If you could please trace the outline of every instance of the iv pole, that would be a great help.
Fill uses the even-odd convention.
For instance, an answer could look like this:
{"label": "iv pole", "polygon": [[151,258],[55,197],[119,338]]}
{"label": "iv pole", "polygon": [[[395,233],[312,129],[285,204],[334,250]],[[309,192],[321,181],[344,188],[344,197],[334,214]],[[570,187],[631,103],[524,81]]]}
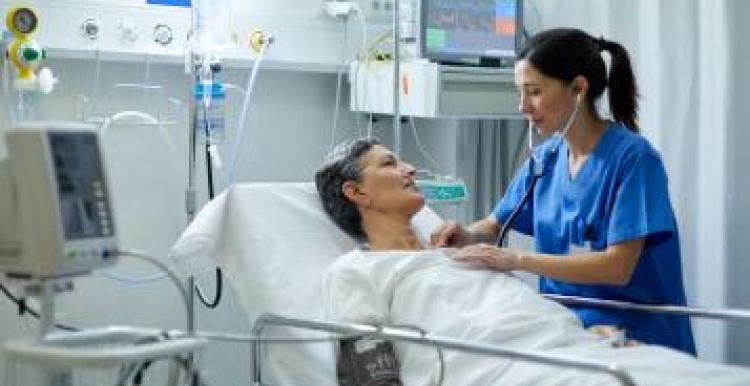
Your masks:
{"label": "iv pole", "polygon": [[393,107],[394,147],[395,153],[401,158],[402,147],[401,140],[402,135],[401,120],[400,97],[400,42],[401,38],[400,23],[400,0],[395,0],[394,5],[393,21],[394,39],[394,46],[393,93]]}

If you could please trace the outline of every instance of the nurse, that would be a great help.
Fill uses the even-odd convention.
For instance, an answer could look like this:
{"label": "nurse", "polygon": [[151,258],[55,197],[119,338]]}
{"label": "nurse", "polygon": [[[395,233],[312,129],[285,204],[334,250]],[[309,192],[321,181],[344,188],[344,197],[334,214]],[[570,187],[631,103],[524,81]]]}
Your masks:
{"label": "nurse", "polygon": [[[678,231],[669,197],[667,176],[659,154],[638,132],[637,113],[637,87],[627,51],[618,43],[589,35],[577,29],[552,29],[534,35],[520,53],[514,71],[520,99],[519,108],[542,136],[556,134],[533,150],[532,156],[516,174],[504,196],[490,215],[465,228],[454,222],[445,223],[432,234],[432,243],[437,246],[463,247],[453,258],[483,265],[500,271],[521,270],[540,275],[540,292],[654,304],[685,305]],[[695,350],[690,324],[687,316],[672,316],[597,308],[575,307],[575,311],[585,326],[614,325],[624,329],[628,339],[667,346],[693,354]],[[496,241],[502,228],[527,191],[529,195],[509,227],[534,238],[536,252],[529,253],[496,247]],[[612,121],[602,119],[596,104],[607,88]],[[602,52],[610,53],[611,63],[608,75]]]}

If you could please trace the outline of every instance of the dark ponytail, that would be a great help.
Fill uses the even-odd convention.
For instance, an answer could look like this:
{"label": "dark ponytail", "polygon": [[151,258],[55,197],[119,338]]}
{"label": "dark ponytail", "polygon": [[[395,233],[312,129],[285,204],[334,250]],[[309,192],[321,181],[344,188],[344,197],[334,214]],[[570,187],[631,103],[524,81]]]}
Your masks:
{"label": "dark ponytail", "polygon": [[611,57],[611,66],[609,74],[609,102],[611,111],[614,119],[623,123],[627,126],[635,131],[639,130],[637,120],[638,100],[638,92],[635,78],[628,53],[622,45],[616,42],[601,39],[602,43],[602,49],[608,51]]}
{"label": "dark ponytail", "polygon": [[[598,114],[595,103],[609,85],[609,99],[610,107],[614,119],[623,123],[636,133],[639,129],[637,122],[637,88],[628,53],[623,46],[618,43],[600,38],[595,38],[579,29],[565,28],[555,28],[538,33],[528,40],[518,54],[518,60],[527,60],[535,69],[548,76],[569,84],[578,76],[584,76],[589,84],[586,103],[593,114]],[[611,58],[611,68],[608,77],[606,73],[606,67],[601,51],[609,51]]]}

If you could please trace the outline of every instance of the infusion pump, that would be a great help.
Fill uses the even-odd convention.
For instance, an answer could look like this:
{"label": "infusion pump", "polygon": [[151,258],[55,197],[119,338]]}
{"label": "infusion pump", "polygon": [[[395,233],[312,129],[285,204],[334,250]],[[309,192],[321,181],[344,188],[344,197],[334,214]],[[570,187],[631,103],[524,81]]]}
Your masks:
{"label": "infusion pump", "polygon": [[114,263],[117,245],[112,207],[98,133],[93,126],[78,123],[56,122],[22,123],[6,132],[5,137],[9,156],[0,162],[0,271],[12,278],[27,279],[49,279],[83,274]]}

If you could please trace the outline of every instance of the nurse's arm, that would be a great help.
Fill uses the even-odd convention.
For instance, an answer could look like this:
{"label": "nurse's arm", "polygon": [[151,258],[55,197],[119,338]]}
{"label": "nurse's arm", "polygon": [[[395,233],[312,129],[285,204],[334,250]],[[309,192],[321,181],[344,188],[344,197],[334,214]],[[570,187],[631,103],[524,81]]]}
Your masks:
{"label": "nurse's arm", "polygon": [[500,226],[495,217],[491,215],[486,218],[479,220],[469,226],[465,229],[459,224],[454,221],[449,221],[440,225],[432,232],[430,241],[431,245],[439,247],[456,247],[460,248],[471,244],[482,243],[494,244],[500,230]]}
{"label": "nurse's arm", "polygon": [[495,243],[500,231],[501,226],[493,214],[469,225],[467,229],[472,238],[472,243]]}
{"label": "nurse's arm", "polygon": [[644,247],[644,237],[608,246],[604,251],[564,256],[519,253],[516,269],[528,271],[543,276],[572,283],[587,284],[599,284],[624,286],[629,282]]}

